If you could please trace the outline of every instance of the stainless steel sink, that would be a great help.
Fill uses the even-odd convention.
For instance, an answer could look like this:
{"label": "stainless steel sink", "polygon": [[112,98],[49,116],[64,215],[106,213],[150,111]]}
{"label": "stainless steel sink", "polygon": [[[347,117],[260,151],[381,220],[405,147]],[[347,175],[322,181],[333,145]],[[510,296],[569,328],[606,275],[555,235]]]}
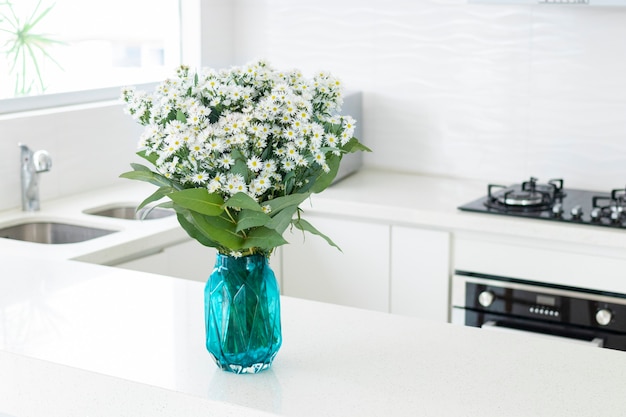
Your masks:
{"label": "stainless steel sink", "polygon": [[49,244],[57,244],[76,243],[85,241],[110,234],[116,231],[98,228],[54,222],[29,222],[5,227],[0,229],[0,238],[12,239],[36,243]]}
{"label": "stainless steel sink", "polygon": [[[136,213],[136,207],[132,206],[117,206],[109,208],[85,211],[86,214],[129,220],[141,220],[142,212]],[[157,219],[174,215],[176,213],[171,210],[160,208],[154,208],[142,219],[146,220]]]}

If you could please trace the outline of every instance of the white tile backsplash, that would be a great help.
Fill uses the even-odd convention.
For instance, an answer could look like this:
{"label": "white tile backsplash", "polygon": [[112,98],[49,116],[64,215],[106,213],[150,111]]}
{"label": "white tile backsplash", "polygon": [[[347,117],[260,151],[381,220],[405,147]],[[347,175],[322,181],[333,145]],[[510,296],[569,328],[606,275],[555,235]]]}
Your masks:
{"label": "white tile backsplash", "polygon": [[[518,181],[532,175],[543,179],[563,177],[567,186],[603,190],[625,186],[626,177],[626,8],[600,8],[466,4],[464,0],[240,0],[230,2],[232,31],[227,44],[233,46],[233,64],[241,64],[256,58],[266,58],[279,68],[301,68],[307,75],[324,68],[341,77],[347,89],[363,91],[362,140],[375,151],[365,156],[365,164],[395,170],[505,183]],[[0,118],[0,209],[20,206],[18,140],[38,149],[45,148],[53,155],[53,171],[41,175],[42,200],[115,183],[131,161],[141,128],[113,102],[103,106],[81,108],[72,112],[54,111]],[[205,50],[203,62],[211,63],[210,50]]]}

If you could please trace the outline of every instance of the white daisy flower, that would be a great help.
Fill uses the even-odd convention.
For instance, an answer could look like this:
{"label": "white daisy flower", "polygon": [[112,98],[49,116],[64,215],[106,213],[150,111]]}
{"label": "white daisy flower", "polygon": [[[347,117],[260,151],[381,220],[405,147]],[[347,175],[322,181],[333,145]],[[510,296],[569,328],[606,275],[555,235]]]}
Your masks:
{"label": "white daisy flower", "polygon": [[174,134],[178,133],[184,129],[185,127],[184,123],[180,121],[175,119],[175,120],[170,121],[165,129],[165,133],[170,134]]}
{"label": "white daisy flower", "polygon": [[325,142],[330,146],[333,147],[337,147],[339,142],[339,140],[336,135],[332,134],[328,134],[325,138]]}
{"label": "white daisy flower", "polygon": [[191,178],[192,182],[196,183],[197,184],[203,184],[207,182],[208,178],[208,173],[203,171],[202,172],[198,172],[192,175]]}
{"label": "white daisy flower", "polygon": [[177,135],[171,135],[167,140],[168,147],[172,147],[174,151],[178,150],[183,144],[183,139],[182,135],[175,134]]}
{"label": "white daisy flower", "polygon": [[207,187],[208,191],[211,193],[216,193],[222,190],[222,184],[220,180],[216,178],[213,178],[209,183]]}
{"label": "white daisy flower", "polygon": [[272,173],[276,171],[276,162],[272,159],[268,159],[270,160],[265,160],[263,163],[263,172],[270,173]]}
{"label": "white daisy flower", "polygon": [[225,154],[220,158],[219,162],[222,168],[226,169],[230,169],[231,166],[234,165],[235,161],[230,155],[231,154]]}
{"label": "white daisy flower", "polygon": [[239,192],[247,193],[247,188],[243,178],[240,174],[229,174],[224,188],[231,196]]}
{"label": "white daisy flower", "polygon": [[224,141],[218,138],[214,138],[209,141],[206,146],[207,150],[216,153],[220,153],[224,149],[225,145]]}
{"label": "white daisy flower", "polygon": [[271,186],[271,182],[269,178],[270,177],[265,177],[261,176],[253,181],[254,187],[260,191],[260,193],[264,192],[265,191]]}
{"label": "white daisy flower", "polygon": [[195,110],[195,112],[192,108],[192,110],[187,118],[187,121],[193,125],[197,125],[201,123],[202,122],[204,118]]}
{"label": "white daisy flower", "polygon": [[287,172],[289,172],[295,169],[296,165],[294,161],[288,159],[284,159],[282,163],[282,169]]}
{"label": "white daisy flower", "polygon": [[247,166],[251,171],[256,172],[260,171],[263,167],[263,163],[261,159],[256,156],[252,156],[254,157],[249,158],[247,162]]}
{"label": "white daisy flower", "polygon": [[326,161],[325,155],[323,153],[319,152],[315,153],[314,152],[313,158],[314,156],[314,160],[318,165],[322,166],[325,165]]}
{"label": "white daisy flower", "polygon": [[299,153],[294,145],[290,143],[290,144],[287,145],[286,151],[285,153],[286,157],[292,160],[296,160],[300,155]]}
{"label": "white daisy flower", "polygon": [[344,131],[340,136],[341,140],[341,144],[344,145],[352,138],[352,135],[350,134],[346,131]]}
{"label": "white daisy flower", "polygon": [[300,155],[299,155],[296,160],[297,167],[298,166],[305,167],[309,165],[307,160],[304,156]]}
{"label": "white daisy flower", "polygon": [[283,133],[283,136],[288,139],[291,140],[295,139],[297,134],[295,130],[290,128],[289,129],[285,129]]}
{"label": "white daisy flower", "polygon": [[301,137],[299,137],[293,142],[296,147],[296,148],[301,149],[305,148],[307,145],[308,144],[305,138]]}
{"label": "white daisy flower", "polygon": [[205,153],[204,152],[204,147],[202,143],[196,141],[187,145],[190,152],[196,159]]}

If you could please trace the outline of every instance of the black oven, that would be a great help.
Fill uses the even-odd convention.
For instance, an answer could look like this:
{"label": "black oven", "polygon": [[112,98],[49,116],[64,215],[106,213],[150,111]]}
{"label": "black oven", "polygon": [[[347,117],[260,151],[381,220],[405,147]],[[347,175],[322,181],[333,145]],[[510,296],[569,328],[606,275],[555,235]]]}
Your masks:
{"label": "black oven", "polygon": [[506,277],[501,277],[456,270],[453,278],[452,301],[452,323],[473,326],[495,331],[530,333],[539,336],[564,339],[573,342],[626,351],[626,295],[536,282]]}

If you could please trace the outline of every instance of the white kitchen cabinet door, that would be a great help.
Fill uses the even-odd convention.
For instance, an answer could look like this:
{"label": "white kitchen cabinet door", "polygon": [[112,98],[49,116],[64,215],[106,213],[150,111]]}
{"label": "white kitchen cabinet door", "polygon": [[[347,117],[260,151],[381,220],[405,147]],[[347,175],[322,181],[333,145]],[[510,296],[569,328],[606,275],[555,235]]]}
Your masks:
{"label": "white kitchen cabinet door", "polygon": [[450,236],[448,232],[399,226],[391,226],[391,313],[411,316],[443,322],[447,322],[449,309],[450,251]]}
{"label": "white kitchen cabinet door", "polygon": [[283,295],[387,312],[389,311],[389,225],[318,216],[305,217],[320,231],[330,237],[344,252],[330,246],[322,238],[307,233],[304,237],[300,231],[295,230],[290,234],[286,234],[286,239],[291,243],[282,247],[283,268],[282,273]]}

